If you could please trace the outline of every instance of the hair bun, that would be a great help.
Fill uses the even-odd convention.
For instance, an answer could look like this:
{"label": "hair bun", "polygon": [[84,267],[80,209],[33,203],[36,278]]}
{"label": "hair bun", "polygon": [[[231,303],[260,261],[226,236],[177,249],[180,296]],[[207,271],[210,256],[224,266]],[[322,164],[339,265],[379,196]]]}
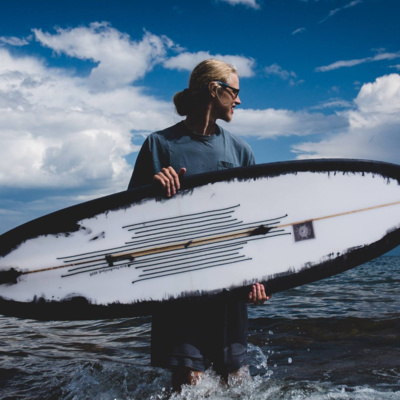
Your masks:
{"label": "hair bun", "polygon": [[173,101],[178,114],[182,116],[186,116],[191,112],[193,104],[193,95],[191,90],[187,88],[175,94]]}

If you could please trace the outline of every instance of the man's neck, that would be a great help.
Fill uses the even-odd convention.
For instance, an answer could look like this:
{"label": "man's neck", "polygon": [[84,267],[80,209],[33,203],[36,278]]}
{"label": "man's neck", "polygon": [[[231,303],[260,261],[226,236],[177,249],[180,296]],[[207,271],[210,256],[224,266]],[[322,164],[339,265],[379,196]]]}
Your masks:
{"label": "man's neck", "polygon": [[200,116],[196,116],[186,117],[185,124],[189,129],[197,134],[202,135],[210,136],[218,132],[218,127],[217,127],[215,119],[210,118],[210,115],[208,114]]}

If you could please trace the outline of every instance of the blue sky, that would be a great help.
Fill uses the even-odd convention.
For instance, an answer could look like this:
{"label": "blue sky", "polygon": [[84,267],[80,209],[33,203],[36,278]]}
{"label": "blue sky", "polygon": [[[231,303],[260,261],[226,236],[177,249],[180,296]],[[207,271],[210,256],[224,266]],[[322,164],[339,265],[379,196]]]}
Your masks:
{"label": "blue sky", "polygon": [[139,148],[148,133],[168,126],[180,120],[173,109],[171,99],[176,92],[186,87],[190,71],[202,59],[212,57],[223,59],[236,65],[239,71],[242,103],[228,129],[241,136],[252,146],[258,163],[306,158],[336,157],[369,159],[400,163],[400,37],[398,29],[399,0],[204,0],[195,2],[184,0],[108,1],[96,0],[58,2],[47,0],[16,0],[0,5],[0,233],[38,216],[70,205],[125,189]]}

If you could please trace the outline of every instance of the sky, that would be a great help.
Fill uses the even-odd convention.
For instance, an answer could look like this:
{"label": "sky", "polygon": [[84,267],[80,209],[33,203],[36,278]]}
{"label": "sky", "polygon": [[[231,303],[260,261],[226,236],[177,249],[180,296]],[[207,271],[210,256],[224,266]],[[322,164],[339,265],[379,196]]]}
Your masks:
{"label": "sky", "polygon": [[153,131],[165,128],[181,120],[173,108],[172,96],[187,87],[190,73],[197,63],[207,58],[216,58],[234,64],[239,71],[242,104],[236,109],[233,121],[224,127],[243,138],[251,145],[258,163],[314,158],[356,158],[400,163],[400,39],[399,28],[400,2],[396,0],[136,0],[91,1],[14,0],[0,3],[0,233],[40,216],[74,204],[126,189],[138,151],[145,137]]}

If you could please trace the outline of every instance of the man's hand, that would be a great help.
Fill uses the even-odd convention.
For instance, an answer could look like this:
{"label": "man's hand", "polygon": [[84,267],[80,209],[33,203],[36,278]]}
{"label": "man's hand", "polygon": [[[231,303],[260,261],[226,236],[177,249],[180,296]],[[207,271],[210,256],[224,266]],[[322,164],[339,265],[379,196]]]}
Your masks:
{"label": "man's hand", "polygon": [[251,304],[258,305],[263,304],[268,300],[272,297],[271,296],[267,296],[265,292],[265,289],[263,285],[258,283],[255,283],[252,288],[252,290],[249,294],[248,299],[248,303]]}
{"label": "man's hand", "polygon": [[167,197],[170,197],[176,194],[176,193],[180,188],[180,183],[179,178],[186,173],[186,168],[181,168],[177,174],[171,166],[167,168],[163,168],[158,174],[154,175],[153,180],[158,183],[162,186],[166,193]]}

